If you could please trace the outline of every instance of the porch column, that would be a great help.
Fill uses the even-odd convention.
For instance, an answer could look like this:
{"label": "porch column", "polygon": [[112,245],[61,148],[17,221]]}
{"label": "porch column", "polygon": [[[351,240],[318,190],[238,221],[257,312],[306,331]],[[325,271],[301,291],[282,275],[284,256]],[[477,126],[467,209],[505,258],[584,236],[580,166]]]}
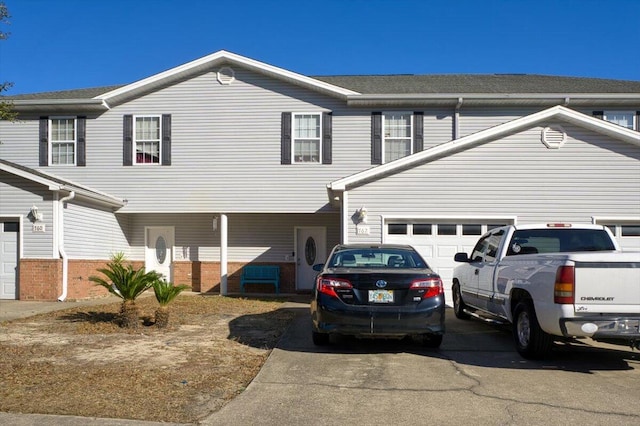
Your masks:
{"label": "porch column", "polygon": [[220,216],[220,281],[221,279],[220,294],[226,296],[228,292],[227,287],[228,272],[227,263],[228,228],[227,215],[222,213]]}

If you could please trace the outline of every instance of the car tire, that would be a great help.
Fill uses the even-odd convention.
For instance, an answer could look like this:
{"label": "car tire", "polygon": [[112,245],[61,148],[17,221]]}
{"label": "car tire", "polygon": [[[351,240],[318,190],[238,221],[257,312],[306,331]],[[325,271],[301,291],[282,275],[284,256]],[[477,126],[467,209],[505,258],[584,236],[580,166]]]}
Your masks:
{"label": "car tire", "polygon": [[452,290],[453,296],[453,308],[455,316],[459,319],[467,320],[471,316],[465,312],[466,306],[463,301],[462,298],[459,283],[456,282],[453,286]]}
{"label": "car tire", "polygon": [[427,348],[434,349],[436,349],[440,347],[443,340],[443,335],[441,334],[426,334],[422,335],[422,345]]}
{"label": "car tire", "polygon": [[523,357],[529,359],[541,359],[548,355],[551,351],[553,344],[553,339],[551,335],[542,330],[538,322],[534,307],[531,301],[521,301],[516,306],[513,317],[513,335],[518,353]]}
{"label": "car tire", "polygon": [[312,331],[312,339],[313,343],[317,346],[324,346],[329,344],[330,337],[329,334]]}

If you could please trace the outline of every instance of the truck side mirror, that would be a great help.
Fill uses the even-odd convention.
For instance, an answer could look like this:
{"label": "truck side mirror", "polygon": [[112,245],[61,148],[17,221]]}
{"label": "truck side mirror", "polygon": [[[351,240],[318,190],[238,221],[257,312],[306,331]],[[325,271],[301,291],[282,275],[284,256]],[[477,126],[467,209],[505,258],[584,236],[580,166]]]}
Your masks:
{"label": "truck side mirror", "polygon": [[456,253],[454,257],[454,261],[459,262],[468,263],[470,262],[470,258],[469,260],[467,253],[459,252],[461,253]]}

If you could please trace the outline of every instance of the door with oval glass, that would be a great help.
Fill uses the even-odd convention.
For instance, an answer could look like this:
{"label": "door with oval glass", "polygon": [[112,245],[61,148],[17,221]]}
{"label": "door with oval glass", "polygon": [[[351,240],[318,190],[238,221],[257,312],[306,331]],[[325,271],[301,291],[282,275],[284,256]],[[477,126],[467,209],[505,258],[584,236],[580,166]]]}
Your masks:
{"label": "door with oval glass", "polygon": [[326,228],[322,227],[298,227],[296,230],[296,290],[312,290],[315,283],[315,279],[317,272],[312,269],[314,264],[325,263],[327,254],[326,249]]}
{"label": "door with oval glass", "polygon": [[172,280],[171,268],[173,255],[174,235],[174,227],[146,227],[146,232],[145,267],[146,271],[155,271],[161,273],[168,281]]}

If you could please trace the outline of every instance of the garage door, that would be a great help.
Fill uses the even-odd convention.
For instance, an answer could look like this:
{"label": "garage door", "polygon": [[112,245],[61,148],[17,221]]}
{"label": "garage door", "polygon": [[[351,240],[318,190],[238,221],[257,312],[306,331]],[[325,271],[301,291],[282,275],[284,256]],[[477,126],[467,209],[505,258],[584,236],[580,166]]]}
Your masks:
{"label": "garage door", "polygon": [[419,253],[423,256],[432,269],[440,275],[445,285],[445,295],[447,304],[452,306],[451,289],[453,270],[458,264],[452,260],[456,252],[470,253],[473,247],[481,235],[490,229],[512,223],[511,221],[461,220],[450,220],[446,221],[422,219],[391,219],[386,221],[385,226],[384,243],[407,244],[414,246]]}
{"label": "garage door", "polygon": [[624,251],[640,251],[640,222],[627,221],[623,222],[607,221],[598,221],[597,223],[605,225],[609,228],[614,235],[620,247]]}
{"label": "garage door", "polygon": [[17,265],[18,267],[18,239],[19,223],[15,222],[0,222],[0,299],[16,299]]}

